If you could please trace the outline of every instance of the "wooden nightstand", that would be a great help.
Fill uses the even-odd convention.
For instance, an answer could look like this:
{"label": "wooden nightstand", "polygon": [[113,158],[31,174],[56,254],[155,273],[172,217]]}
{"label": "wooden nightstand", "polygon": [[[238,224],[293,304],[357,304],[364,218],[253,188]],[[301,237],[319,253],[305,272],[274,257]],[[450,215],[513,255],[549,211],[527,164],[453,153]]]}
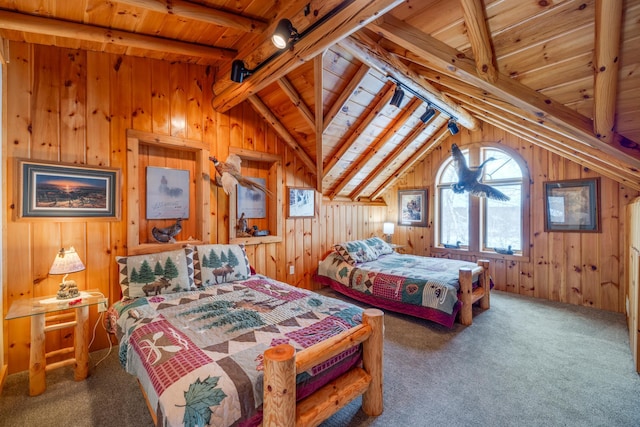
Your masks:
{"label": "wooden nightstand", "polygon": [[[29,367],[29,396],[36,396],[46,391],[46,372],[55,369],[68,365],[75,364],[74,380],[78,381],[83,380],[88,376],[89,328],[87,322],[89,315],[89,306],[102,304],[101,310],[105,311],[107,307],[107,299],[97,290],[81,291],[79,297],[59,301],[55,296],[47,297],[40,297],[18,300],[12,304],[6,316],[6,320],[27,317],[31,317],[31,337]],[[45,353],[45,336],[46,332],[60,329],[74,327],[74,346],[53,351],[49,353]],[[47,365],[46,358],[67,354],[73,352],[75,357],[67,359]],[[64,310],[74,310],[70,313],[55,314]],[[48,325],[47,322],[57,322]]]}

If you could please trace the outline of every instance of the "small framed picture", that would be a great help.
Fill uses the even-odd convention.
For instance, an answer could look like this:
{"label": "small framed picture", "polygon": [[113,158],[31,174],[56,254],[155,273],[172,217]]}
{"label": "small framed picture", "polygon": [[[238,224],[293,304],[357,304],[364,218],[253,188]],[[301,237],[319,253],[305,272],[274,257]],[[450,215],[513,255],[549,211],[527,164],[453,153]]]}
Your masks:
{"label": "small framed picture", "polygon": [[412,190],[398,190],[398,210],[399,214],[398,223],[400,225],[411,226],[426,227],[427,223],[427,189],[414,189]]}
{"label": "small framed picture", "polygon": [[19,217],[24,218],[100,218],[119,219],[120,211],[120,169],[103,168],[48,162],[34,161],[18,159],[20,208]]}
{"label": "small framed picture", "polygon": [[578,232],[600,232],[599,193],[599,178],[590,178],[588,179],[581,179],[558,181],[549,181],[544,183],[545,231]]}
{"label": "small framed picture", "polygon": [[288,187],[288,193],[287,191],[288,201],[287,200],[288,208],[288,212],[287,216],[291,218],[296,218],[315,217],[315,190],[312,188],[292,187]]}
{"label": "small framed picture", "polygon": [[190,193],[189,188],[190,180],[189,171],[162,167],[154,167],[148,166],[146,169],[146,219],[189,219],[189,209]]}

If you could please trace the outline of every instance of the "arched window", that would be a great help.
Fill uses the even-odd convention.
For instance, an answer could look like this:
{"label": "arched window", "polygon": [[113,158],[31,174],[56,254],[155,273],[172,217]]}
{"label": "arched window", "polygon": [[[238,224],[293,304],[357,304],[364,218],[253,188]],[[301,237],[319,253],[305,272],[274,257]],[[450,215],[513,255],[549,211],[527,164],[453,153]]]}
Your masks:
{"label": "arched window", "polygon": [[486,163],[481,181],[490,185],[508,196],[510,200],[505,202],[487,198],[472,197],[467,191],[461,194],[453,192],[452,187],[458,180],[451,157],[441,165],[436,179],[435,216],[435,246],[459,249],[474,252],[495,252],[522,255],[526,248],[525,238],[527,234],[524,229],[529,224],[524,215],[525,202],[528,198],[528,174],[523,162],[517,155],[503,148],[474,145],[461,150],[469,166],[477,166],[487,159],[494,158]]}

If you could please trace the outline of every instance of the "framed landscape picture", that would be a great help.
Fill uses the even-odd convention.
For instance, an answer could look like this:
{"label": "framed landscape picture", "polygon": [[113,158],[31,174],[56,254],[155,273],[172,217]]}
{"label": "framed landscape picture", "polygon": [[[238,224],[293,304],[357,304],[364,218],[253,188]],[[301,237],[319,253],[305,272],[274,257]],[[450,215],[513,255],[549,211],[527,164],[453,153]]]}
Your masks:
{"label": "framed landscape picture", "polygon": [[415,189],[413,190],[398,190],[398,212],[399,216],[398,221],[399,225],[411,226],[426,227],[427,223],[427,189]]}
{"label": "framed landscape picture", "polygon": [[116,169],[92,167],[57,163],[22,160],[18,160],[18,168],[20,175],[19,195],[20,199],[20,217],[29,218],[119,218],[120,210],[119,205],[120,171]]}
{"label": "framed landscape picture", "polygon": [[584,232],[600,232],[599,193],[599,178],[582,179],[544,182],[545,231]]}
{"label": "framed landscape picture", "polygon": [[315,190],[312,188],[288,187],[288,210],[287,216],[291,218],[306,218],[315,216]]}

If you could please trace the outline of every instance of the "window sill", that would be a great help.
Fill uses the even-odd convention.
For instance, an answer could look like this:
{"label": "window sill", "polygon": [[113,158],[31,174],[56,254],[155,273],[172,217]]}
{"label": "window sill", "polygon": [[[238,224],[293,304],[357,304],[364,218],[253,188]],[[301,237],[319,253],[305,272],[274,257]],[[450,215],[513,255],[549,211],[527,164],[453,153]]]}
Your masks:
{"label": "window sill", "polygon": [[454,256],[471,256],[477,259],[490,259],[521,262],[529,262],[529,256],[523,255],[508,255],[491,252],[474,251],[470,251],[463,249],[451,249],[435,247],[431,249],[432,253],[441,256],[447,254]]}

